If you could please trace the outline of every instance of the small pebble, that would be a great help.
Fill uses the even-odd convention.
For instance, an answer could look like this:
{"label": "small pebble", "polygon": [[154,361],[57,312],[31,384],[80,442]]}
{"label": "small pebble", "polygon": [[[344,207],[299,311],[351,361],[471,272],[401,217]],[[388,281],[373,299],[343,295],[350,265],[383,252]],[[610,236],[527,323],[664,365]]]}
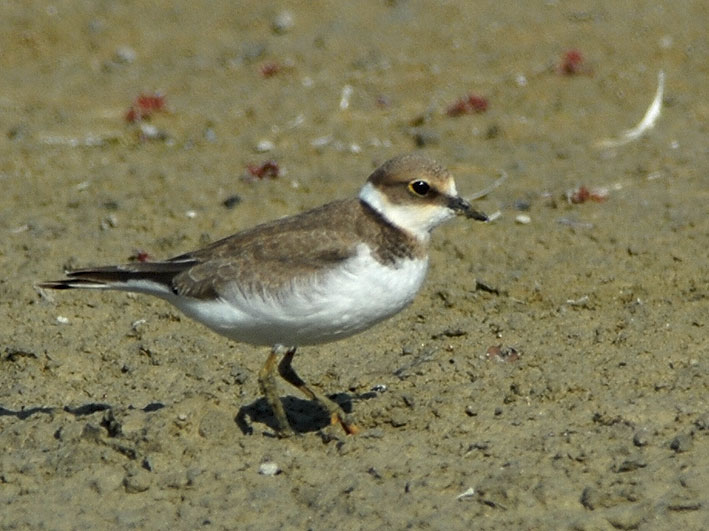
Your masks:
{"label": "small pebble", "polygon": [[284,10],[277,14],[273,20],[272,24],[272,28],[275,33],[279,34],[283,34],[288,32],[294,25],[294,18],[292,13],[288,10]]}
{"label": "small pebble", "polygon": [[233,366],[230,371],[230,375],[233,379],[234,383],[239,384],[244,384],[248,380],[249,376],[249,372],[241,366]]}
{"label": "small pebble", "polygon": [[143,138],[147,140],[161,139],[161,133],[157,127],[151,124],[148,124],[144,122],[140,122],[140,131]]}
{"label": "small pebble", "polygon": [[633,439],[633,444],[637,447],[642,447],[647,445],[649,441],[647,429],[641,429],[634,434]]}
{"label": "small pebble", "polygon": [[137,56],[136,51],[132,48],[128,46],[122,46],[117,48],[114,54],[114,62],[122,64],[130,64],[135,61]]}
{"label": "small pebble", "polygon": [[627,530],[640,528],[642,523],[647,520],[647,507],[641,503],[633,504],[620,504],[613,507],[608,510],[604,517],[611,526],[616,529],[622,529]]}
{"label": "small pebble", "polygon": [[432,145],[436,145],[440,143],[440,134],[436,131],[432,129],[421,127],[417,127],[411,129],[410,133],[417,147],[423,147]]}
{"label": "small pebble", "polygon": [[643,468],[647,467],[647,462],[641,458],[631,458],[625,460],[617,466],[615,467],[615,471],[618,473],[630,472]]}
{"label": "small pebble", "polygon": [[152,478],[148,472],[144,470],[135,470],[124,477],[123,483],[126,493],[133,494],[143,492],[149,489],[152,482]]}
{"label": "small pebble", "polygon": [[259,474],[266,476],[274,476],[280,473],[281,471],[278,465],[274,462],[267,461],[263,463],[259,466]]}
{"label": "small pebble", "polygon": [[528,200],[522,199],[518,199],[514,201],[514,208],[519,211],[526,211],[530,210],[531,206],[530,202]]}
{"label": "small pebble", "polygon": [[698,417],[694,424],[699,430],[709,430],[709,412],[707,412]]}
{"label": "small pebble", "polygon": [[207,127],[204,131],[203,136],[204,134],[204,139],[208,142],[213,143],[217,141],[217,137],[216,133],[214,129],[210,127]]}
{"label": "small pebble", "polygon": [[597,489],[593,487],[588,486],[583,489],[580,500],[581,504],[586,508],[590,510],[595,510],[595,508],[599,507],[602,501],[601,492]]}
{"label": "small pebble", "polygon": [[340,110],[344,110],[348,109],[350,104],[350,100],[354,90],[352,86],[347,84],[342,89],[341,94],[341,98],[339,104]]}
{"label": "small pebble", "polygon": [[56,317],[56,321],[60,324],[67,324],[69,323],[69,319],[66,317],[61,315]]}
{"label": "small pebble", "polygon": [[680,434],[673,439],[670,444],[670,448],[676,452],[681,453],[688,451],[692,448],[692,439],[691,435],[685,434]]}
{"label": "small pebble", "polygon": [[406,415],[402,412],[393,412],[389,420],[391,426],[396,427],[400,427],[404,426],[408,423],[408,419]]}
{"label": "small pebble", "polygon": [[108,230],[117,227],[118,223],[118,217],[114,214],[110,214],[101,221],[100,226],[101,230]]}
{"label": "small pebble", "polygon": [[515,221],[516,223],[525,225],[531,223],[531,217],[525,214],[520,214],[515,217]]}
{"label": "small pebble", "polygon": [[326,146],[331,143],[333,139],[332,136],[328,135],[324,136],[313,139],[310,142],[311,146],[315,148],[322,148]]}
{"label": "small pebble", "polygon": [[260,140],[257,144],[255,148],[256,151],[260,153],[270,152],[271,151],[275,148],[275,144],[271,141],[267,140],[263,139],[265,140]]}
{"label": "small pebble", "polygon": [[228,209],[232,209],[241,202],[242,198],[238,195],[231,195],[226,199],[222,202],[223,206]]}
{"label": "small pebble", "polygon": [[491,213],[493,214],[488,215],[488,223],[492,222],[496,220],[502,216],[501,210],[500,212],[498,209],[498,211]]}

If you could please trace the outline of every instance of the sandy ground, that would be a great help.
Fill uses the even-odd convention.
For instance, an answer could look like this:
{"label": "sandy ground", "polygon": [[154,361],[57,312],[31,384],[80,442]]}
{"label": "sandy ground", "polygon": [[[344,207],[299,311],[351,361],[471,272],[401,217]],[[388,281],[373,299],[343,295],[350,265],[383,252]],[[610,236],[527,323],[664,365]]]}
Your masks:
{"label": "sandy ground", "polygon": [[[709,255],[708,65],[708,2],[429,2],[413,1],[278,3],[188,2],[4,2],[0,7],[0,387],[0,528],[299,529],[704,529],[709,527]],[[466,195],[483,188],[505,171],[509,179],[475,206],[502,216],[488,225],[458,220],[436,231],[428,280],[412,307],[371,331],[338,344],[302,349],[295,365],[303,375],[353,411],[364,431],[353,438],[331,429],[319,409],[283,385],[287,412],[302,435],[285,441],[273,437],[273,421],[255,382],[266,351],[218,337],[159,300],[119,293],[41,293],[35,282],[60,276],[64,267],[127,261],[140,250],[158,259],[181,253],[250,225],[356,193],[371,169],[393,155],[419,149],[448,165]],[[652,98],[660,69],[668,76],[663,113],[654,130],[638,141],[609,151],[593,145],[639,122]],[[152,117],[158,138],[146,139],[124,117],[136,96],[160,90],[169,109]],[[447,107],[472,92],[488,99],[487,112],[449,118]],[[277,179],[247,180],[248,166],[271,160],[281,167]],[[584,54],[581,73],[561,75],[560,58],[571,49]],[[607,199],[572,205],[564,194],[582,185]],[[231,209],[222,203],[233,194],[242,200]],[[345,86],[352,87],[347,106],[340,105]]]}

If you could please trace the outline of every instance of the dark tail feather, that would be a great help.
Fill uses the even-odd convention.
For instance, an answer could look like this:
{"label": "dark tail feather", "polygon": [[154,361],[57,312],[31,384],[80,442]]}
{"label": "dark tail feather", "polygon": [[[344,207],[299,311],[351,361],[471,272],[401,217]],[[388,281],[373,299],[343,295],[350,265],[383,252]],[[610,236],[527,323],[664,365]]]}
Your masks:
{"label": "dark tail feather", "polygon": [[185,260],[186,261],[142,262],[132,264],[79,269],[66,272],[67,278],[58,280],[46,281],[37,284],[38,288],[57,289],[91,288],[96,289],[119,288],[123,284],[128,284],[132,281],[148,281],[162,286],[171,287],[173,277],[192,266],[197,262]]}

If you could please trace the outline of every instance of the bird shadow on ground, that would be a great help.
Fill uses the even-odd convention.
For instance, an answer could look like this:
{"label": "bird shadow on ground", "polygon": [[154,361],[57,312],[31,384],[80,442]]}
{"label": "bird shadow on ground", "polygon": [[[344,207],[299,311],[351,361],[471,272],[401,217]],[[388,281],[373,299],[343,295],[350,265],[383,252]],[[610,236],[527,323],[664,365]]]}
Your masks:
{"label": "bird shadow on ground", "polygon": [[[297,433],[317,432],[329,426],[331,421],[327,413],[317,402],[292,396],[281,397],[283,405],[292,428]],[[244,435],[249,435],[254,433],[253,423],[265,424],[276,433],[278,425],[266,400],[262,397],[249,404],[241,406],[234,420]],[[341,406],[346,413],[350,413],[352,409],[352,397],[344,392],[328,396]]]}

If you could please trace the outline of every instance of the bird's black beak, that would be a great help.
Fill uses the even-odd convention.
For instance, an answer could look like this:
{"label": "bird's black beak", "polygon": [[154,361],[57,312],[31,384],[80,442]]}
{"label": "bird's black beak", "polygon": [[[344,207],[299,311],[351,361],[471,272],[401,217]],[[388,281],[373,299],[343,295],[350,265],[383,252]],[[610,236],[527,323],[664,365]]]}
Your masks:
{"label": "bird's black beak", "polygon": [[474,209],[468,201],[460,197],[450,197],[447,206],[457,214],[466,216],[466,218],[471,218],[480,221],[488,221],[488,217],[483,213]]}

